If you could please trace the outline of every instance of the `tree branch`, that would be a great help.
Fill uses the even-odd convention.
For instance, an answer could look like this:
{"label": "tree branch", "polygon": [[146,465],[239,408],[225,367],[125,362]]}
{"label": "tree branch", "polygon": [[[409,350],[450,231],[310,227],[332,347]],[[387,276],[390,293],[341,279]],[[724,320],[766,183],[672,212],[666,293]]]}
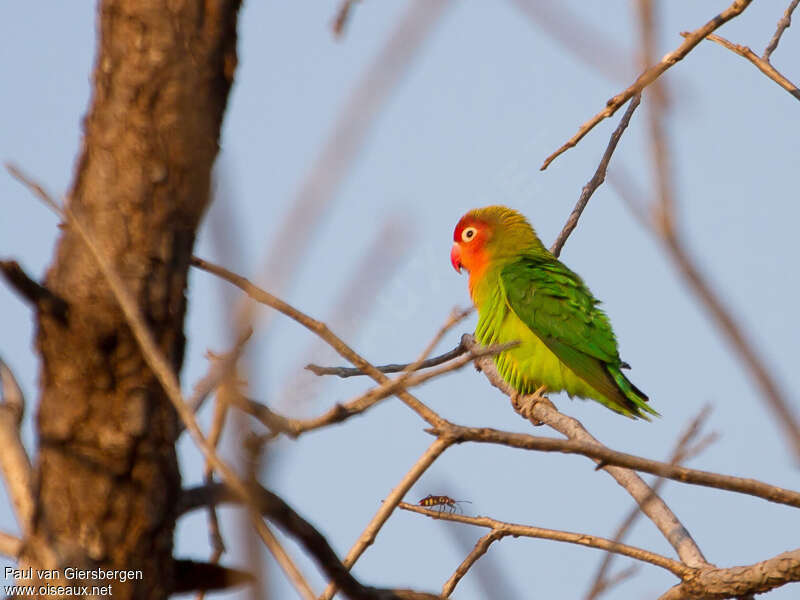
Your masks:
{"label": "tree branch", "polygon": [[[699,434],[703,424],[710,413],[710,406],[705,406],[692,421],[679,438],[668,461],[672,465],[677,465],[687,460],[698,452],[706,448],[710,440],[713,440],[713,434],[705,437],[696,445],[690,446],[694,440]],[[585,600],[594,600],[602,593],[608,590],[612,584],[607,575],[613,561],[614,554],[607,554],[601,562]],[[641,514],[639,507],[635,506],[623,520],[616,530],[612,539],[616,542],[621,542]],[[654,493],[658,494],[663,486],[667,479],[660,477],[651,486]]]}
{"label": "tree branch", "polygon": [[[356,542],[352,547],[343,561],[346,568],[350,569],[367,548],[373,543],[379,531],[400,503],[402,499],[410,489],[435,460],[454,442],[450,439],[445,437],[438,437],[423,454],[384,500],[379,509]],[[331,600],[336,593],[337,585],[334,580],[320,596],[319,600]]]}
{"label": "tree branch", "polygon": [[545,170],[555,158],[570,148],[574,147],[587,133],[603,120],[612,116],[622,105],[657,79],[668,69],[681,60],[708,35],[725,23],[742,13],[753,0],[735,0],[727,9],[709,21],[702,27],[692,32],[680,46],[663,57],[661,61],[647,69],[626,89],[606,102],[606,108],[597,114],[581,126],[575,135],[545,160],[540,170]]}
{"label": "tree branch", "polygon": [[[287,503],[274,493],[255,483],[249,489],[256,503],[256,508],[260,514],[277,525],[301,544],[331,580],[335,582],[341,591],[351,599],[378,600],[408,599],[429,600],[439,599],[436,595],[404,590],[385,590],[362,585],[353,577],[348,568],[338,558],[324,536],[290,507]],[[184,490],[177,509],[179,515],[208,504],[235,503],[243,502],[241,496],[225,484],[217,483]]]}
{"label": "tree branch", "polygon": [[[479,348],[474,348],[461,355],[455,360],[436,369],[409,376],[402,382],[399,378],[389,379],[384,383],[347,402],[336,404],[320,416],[304,420],[288,418],[275,412],[265,405],[248,398],[238,396],[235,401],[238,408],[261,421],[271,431],[270,438],[282,433],[294,439],[307,432],[342,422],[367,410],[381,400],[394,394],[400,388],[407,390],[452,371],[462,368],[476,358],[489,355],[494,355],[518,344],[512,343]],[[411,367],[415,363],[407,363],[406,368]]]}
{"label": "tree branch", "polygon": [[[68,314],[68,303],[44,286],[29,277],[16,261],[0,261],[0,272],[4,277],[9,285],[15,289],[20,295],[34,305],[37,309],[50,314],[63,325],[67,324]],[[21,173],[11,165],[7,165],[9,172],[28,186],[31,183],[24,180]]]}
{"label": "tree branch", "polygon": [[612,134],[609,143],[593,176],[583,188],[579,199],[562,230],[550,249],[551,253],[558,257],[567,239],[575,228],[581,215],[593,193],[604,181],[609,162],[623,133],[627,127],[634,112],[640,103],[642,94],[637,93],[632,98],[619,124]]}
{"label": "tree branch", "polygon": [[0,388],[2,392],[0,399],[0,474],[4,479],[23,536],[28,533],[34,510],[32,465],[21,439],[20,426],[23,418],[25,402],[23,393],[13,373],[7,365],[0,358]]}
{"label": "tree branch", "polygon": [[754,594],[760,594],[788,583],[800,581],[800,548],[748,566],[725,568],[708,568],[700,570],[697,574],[659,596],[659,600],[719,600],[744,597]]}
{"label": "tree branch", "polygon": [[[366,373],[360,369],[351,367],[327,367],[314,364],[308,364],[305,368],[318,376],[329,375],[335,375],[341,378],[366,375]],[[459,343],[455,348],[440,355],[427,359],[420,364],[418,369],[423,369],[439,365],[464,354],[468,350]],[[413,363],[392,363],[374,367],[383,373],[397,373],[405,370]]]}
{"label": "tree branch", "polygon": [[658,566],[669,571],[682,579],[692,576],[697,572],[696,568],[691,567],[674,560],[646,550],[593,535],[541,528],[504,522],[487,517],[471,517],[432,510],[406,503],[400,503],[400,508],[434,518],[474,525],[488,528],[505,536],[510,535],[553,540],[596,548],[626,556]]}
{"label": "tree branch", "polygon": [[[643,511],[653,522],[687,565],[697,567],[707,564],[705,558],[687,530],[669,508],[636,473],[629,469],[614,466],[601,459],[596,459],[600,466],[614,478],[636,501]],[[586,443],[588,451],[592,445],[598,450],[607,451],[578,421],[561,413],[548,401],[544,401],[536,395],[520,398],[516,393],[500,376],[491,357],[476,360],[476,364],[494,386],[513,399],[518,399],[514,409],[526,418],[545,423],[570,439]],[[468,347],[476,342],[467,340]]]}
{"label": "tree branch", "polygon": [[[800,89],[773,67],[769,61],[763,58],[758,57],[749,47],[743,45],[735,44],[724,38],[714,34],[709,34],[706,39],[717,43],[748,60],[769,78],[774,81],[799,101],[800,101]],[[683,31],[682,36],[689,35]]]}
{"label": "tree branch", "polygon": [[22,540],[10,534],[0,531],[0,555],[4,555],[15,560],[17,559],[22,547]]}
{"label": "tree branch", "polygon": [[782,18],[778,21],[777,28],[770,41],[763,52],[762,59],[769,62],[772,53],[774,52],[778,45],[781,37],[786,29],[791,25],[791,17],[792,13],[796,8],[800,2],[800,0],[792,0],[786,10]]}
{"label": "tree branch", "polygon": [[[462,562],[450,578],[445,583],[442,589],[442,596],[446,598],[450,596],[457,585],[475,563],[488,551],[489,547],[493,542],[501,539],[509,534],[493,528],[490,532],[480,538],[473,549]],[[404,509],[407,506],[413,506],[402,502],[399,506]]]}
{"label": "tree branch", "polygon": [[[316,320],[298,310],[240,276],[224,268],[194,256],[191,260],[192,265],[215,275],[229,282],[238,287],[252,299],[275,309],[299,323],[324,340],[341,356],[363,371],[380,384],[384,383],[389,379],[362,357],[331,331],[325,323]],[[399,389],[396,395],[413,410],[429,423],[433,425],[442,424],[444,420],[422,403],[407,392]]]}

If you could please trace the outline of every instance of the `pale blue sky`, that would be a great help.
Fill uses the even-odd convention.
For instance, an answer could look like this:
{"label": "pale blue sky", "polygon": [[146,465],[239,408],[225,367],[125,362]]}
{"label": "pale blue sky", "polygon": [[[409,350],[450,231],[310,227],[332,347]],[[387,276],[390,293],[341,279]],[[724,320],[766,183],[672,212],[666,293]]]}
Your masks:
{"label": "pale blue sky", "polygon": [[[598,162],[621,113],[600,126],[542,174],[541,161],[635,76],[633,65],[616,65],[631,76],[616,81],[593,71],[509,3],[466,0],[451,4],[374,123],[357,158],[329,204],[284,298],[323,320],[387,218],[398,228],[401,243],[389,249],[385,266],[394,273],[349,341],[371,361],[410,360],[424,347],[454,305],[467,305],[466,278],[453,272],[448,257],[453,226],[467,208],[505,202],[525,213],[549,246]],[[669,128],[681,221],[694,256],[755,341],[794,406],[798,405],[798,223],[797,183],[800,131],[796,100],[739,57],[707,41],[666,75],[672,101]],[[709,425],[723,437],[692,464],[698,468],[754,477],[796,490],[800,479],[783,440],[755,388],[649,234],[639,226],[610,186],[599,188],[561,258],[582,275],[611,317],[633,380],[648,393],[663,417],[652,424],[628,421],[592,403],[556,396],[556,404],[612,448],[663,459],[687,422],[708,401],[716,407]],[[329,26],[339,0],[311,3],[246,2],[240,18],[240,64],[225,120],[222,149],[227,207],[234,214],[224,233],[243,254],[233,269],[252,277],[354,84],[405,10],[406,2],[359,2],[343,41],[334,41]],[[0,7],[0,76],[3,82],[0,159],[14,162],[61,195],[71,182],[89,95],[94,46],[94,3],[14,2]],[[431,441],[420,420],[396,400],[387,400],[366,416],[292,442],[282,440],[265,481],[321,530],[343,556],[385,497]],[[449,450],[415,486],[408,501],[438,492],[473,501],[466,511],[509,521],[609,536],[633,503],[625,492],[584,458],[464,445]],[[711,561],[722,566],[751,563],[797,547],[798,511],[749,497],[671,483],[663,495]],[[466,553],[452,534],[474,541],[485,532],[397,512],[354,569],[363,582],[438,591]],[[505,571],[509,592],[520,598],[581,598],[602,555],[595,550],[538,540],[506,539],[489,551]],[[58,232],[56,219],[5,173],[0,176],[0,257],[16,258],[34,276],[43,276]],[[419,398],[457,423],[531,431],[480,375],[468,369],[419,389]],[[309,333],[279,315],[266,332],[257,328],[249,353],[251,394],[274,404],[313,341]],[[223,350],[227,342],[219,284],[205,273],[193,273],[189,293],[185,389],[204,372],[206,349]],[[32,408],[37,400],[31,313],[7,287],[0,286],[0,353],[19,376]],[[572,3],[574,12],[633,56],[637,38],[629,2]],[[660,2],[658,57],[680,44],[679,31],[697,28],[729,2]],[[761,1],[719,31],[724,36],[762,51],[787,3]],[[624,165],[644,191],[651,187],[644,111],[638,110],[611,163]],[[658,568],[646,566],[612,594],[614,598],[654,598],[676,580]],[[328,381],[313,402],[298,401],[294,414],[314,414],[367,388],[364,381]],[[206,557],[205,516],[180,522],[177,554]],[[800,31],[788,29],[772,62],[794,81],[800,80]],[[628,542],[672,556],[672,551],[650,522],[640,521]],[[181,447],[185,480],[197,482],[202,468],[196,453],[186,442]],[[197,254],[214,259],[209,223],[223,207],[215,206],[199,236]],[[273,598],[293,595],[268,559]],[[473,573],[455,591],[458,599],[481,598]],[[474,316],[441,344],[445,350],[474,325]],[[772,600],[795,598],[798,587],[788,586],[767,596]],[[15,528],[0,494],[0,529]],[[301,560],[316,590],[323,587],[315,567]],[[225,561],[235,565],[243,559],[236,550]]]}

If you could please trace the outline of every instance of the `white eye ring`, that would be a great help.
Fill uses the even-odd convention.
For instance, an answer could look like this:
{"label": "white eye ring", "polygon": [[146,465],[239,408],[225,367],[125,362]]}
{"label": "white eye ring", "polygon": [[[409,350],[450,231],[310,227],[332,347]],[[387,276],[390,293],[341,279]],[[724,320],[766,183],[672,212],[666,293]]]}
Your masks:
{"label": "white eye ring", "polygon": [[477,229],[474,227],[466,227],[462,232],[461,238],[463,242],[468,242],[472,241],[477,233]]}

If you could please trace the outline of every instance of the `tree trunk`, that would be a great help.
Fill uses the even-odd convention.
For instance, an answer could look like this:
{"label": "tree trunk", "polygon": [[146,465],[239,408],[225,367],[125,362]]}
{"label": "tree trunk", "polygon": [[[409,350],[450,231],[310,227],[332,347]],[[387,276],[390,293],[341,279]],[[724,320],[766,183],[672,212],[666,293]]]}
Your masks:
{"label": "tree trunk", "polygon": [[[99,3],[99,39],[91,107],[86,119],[82,153],[68,201],[137,301],[164,353],[179,373],[184,351],[185,286],[196,230],[208,204],[210,172],[218,147],[221,123],[236,64],[236,23],[239,0],[104,0]],[[46,286],[69,303],[66,323],[40,310],[36,343],[41,356],[41,391],[38,426],[40,444],[35,477],[36,508],[21,560],[22,567],[139,570],[142,578],[122,582],[118,579],[38,580],[36,584],[77,585],[100,586],[112,584],[114,599],[167,597],[174,588],[173,550],[174,508],[181,484],[175,449],[177,417],[155,377],[145,363],[123,315],[88,248],[66,224],[46,279]]]}

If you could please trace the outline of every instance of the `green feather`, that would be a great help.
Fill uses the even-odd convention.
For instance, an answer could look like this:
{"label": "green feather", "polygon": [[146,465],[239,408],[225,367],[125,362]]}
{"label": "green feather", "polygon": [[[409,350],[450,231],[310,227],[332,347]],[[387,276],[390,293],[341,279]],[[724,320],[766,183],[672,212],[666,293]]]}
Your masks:
{"label": "green feather", "polygon": [[659,416],[647,403],[648,397],[627,379],[620,369],[627,366],[619,357],[616,339],[609,320],[579,276],[570,270],[546,249],[522,215],[504,207],[490,207],[470,212],[472,216],[487,223],[493,232],[487,247],[489,264],[471,292],[480,315],[475,338],[484,345],[519,341],[520,345],[499,354],[495,359],[500,375],[520,393],[529,394],[544,384],[549,392],[565,391],[571,396],[590,398],[623,415],[648,419],[648,414]]}

